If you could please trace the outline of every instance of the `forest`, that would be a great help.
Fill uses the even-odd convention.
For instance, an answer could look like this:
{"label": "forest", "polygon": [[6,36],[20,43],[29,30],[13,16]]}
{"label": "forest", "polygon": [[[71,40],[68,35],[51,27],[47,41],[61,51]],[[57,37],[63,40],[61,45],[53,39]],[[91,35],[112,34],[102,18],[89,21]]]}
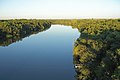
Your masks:
{"label": "forest", "polygon": [[8,45],[32,34],[39,33],[37,32],[43,31],[49,29],[51,25],[56,24],[58,24],[72,26],[72,28],[77,28],[81,34],[79,38],[75,41],[74,45],[73,54],[73,63],[75,66],[75,70],[77,74],[76,76],[75,76],[77,80],[116,80],[120,79],[120,19],[68,19],[50,20],[37,20],[33,19],[33,20],[20,19],[18,20],[0,20],[0,46],[8,46]]}
{"label": "forest", "polygon": [[39,32],[44,31],[50,28],[51,25],[50,22],[49,22],[45,20],[31,20],[21,19],[19,20],[0,20],[0,45],[3,46],[7,46],[12,43],[18,41],[23,39],[21,38],[24,38],[31,35],[31,34],[35,34]]}

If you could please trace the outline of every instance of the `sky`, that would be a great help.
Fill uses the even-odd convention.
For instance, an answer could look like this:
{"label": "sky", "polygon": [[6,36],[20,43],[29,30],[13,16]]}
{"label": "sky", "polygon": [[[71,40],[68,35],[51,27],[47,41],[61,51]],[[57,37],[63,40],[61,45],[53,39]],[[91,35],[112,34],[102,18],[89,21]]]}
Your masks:
{"label": "sky", "polygon": [[0,0],[0,19],[32,19],[77,19],[94,18],[120,18],[120,0]]}

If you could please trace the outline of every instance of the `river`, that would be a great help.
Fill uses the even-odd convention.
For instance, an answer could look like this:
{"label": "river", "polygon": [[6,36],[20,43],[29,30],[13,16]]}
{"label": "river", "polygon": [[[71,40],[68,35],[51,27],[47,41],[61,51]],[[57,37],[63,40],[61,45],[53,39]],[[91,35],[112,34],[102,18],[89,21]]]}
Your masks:
{"label": "river", "polygon": [[18,41],[15,43],[13,43],[6,47],[0,46],[0,80],[75,80],[75,71],[73,63],[73,49],[75,40],[81,35],[77,29],[72,29],[72,27],[71,26],[57,25],[52,25],[48,30],[41,32],[37,33],[39,34],[34,34],[21,40],[22,41]]}

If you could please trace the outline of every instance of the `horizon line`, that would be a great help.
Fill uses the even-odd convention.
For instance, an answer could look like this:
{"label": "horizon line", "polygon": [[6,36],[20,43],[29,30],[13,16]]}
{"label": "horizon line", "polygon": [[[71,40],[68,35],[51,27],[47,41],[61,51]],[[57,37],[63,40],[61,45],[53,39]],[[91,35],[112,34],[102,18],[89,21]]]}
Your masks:
{"label": "horizon line", "polygon": [[120,18],[7,18],[5,19],[0,19],[1,20],[23,20],[21,19],[30,20],[61,20],[59,19],[64,20],[72,20],[76,19],[74,20],[85,19],[120,19]]}

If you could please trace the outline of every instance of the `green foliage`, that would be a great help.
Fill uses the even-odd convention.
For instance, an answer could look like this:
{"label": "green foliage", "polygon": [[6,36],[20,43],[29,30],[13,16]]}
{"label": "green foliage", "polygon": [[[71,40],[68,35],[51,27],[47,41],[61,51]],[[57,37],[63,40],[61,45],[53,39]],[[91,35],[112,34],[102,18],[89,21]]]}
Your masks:
{"label": "green foliage", "polygon": [[[80,37],[76,40],[74,48],[74,65],[79,65],[79,68],[75,68],[77,73],[76,78],[78,80],[95,80],[93,79],[100,80],[119,80],[120,78],[120,43],[120,21],[116,19],[112,19],[108,20],[78,20],[78,26],[75,27],[78,28],[81,33]],[[85,70],[89,71],[89,75],[88,73],[85,73],[83,74],[84,69]]]}
{"label": "green foliage", "polygon": [[6,35],[6,38],[11,38],[12,36],[13,35],[8,35],[10,34]]}
{"label": "green foliage", "polygon": [[49,28],[50,28],[51,24],[49,21],[45,20],[29,20],[21,19],[19,20],[1,20],[0,23],[0,45],[4,46],[8,46],[7,45],[14,42],[15,41],[20,40],[25,37],[35,33],[37,33],[41,31],[43,31]]}

